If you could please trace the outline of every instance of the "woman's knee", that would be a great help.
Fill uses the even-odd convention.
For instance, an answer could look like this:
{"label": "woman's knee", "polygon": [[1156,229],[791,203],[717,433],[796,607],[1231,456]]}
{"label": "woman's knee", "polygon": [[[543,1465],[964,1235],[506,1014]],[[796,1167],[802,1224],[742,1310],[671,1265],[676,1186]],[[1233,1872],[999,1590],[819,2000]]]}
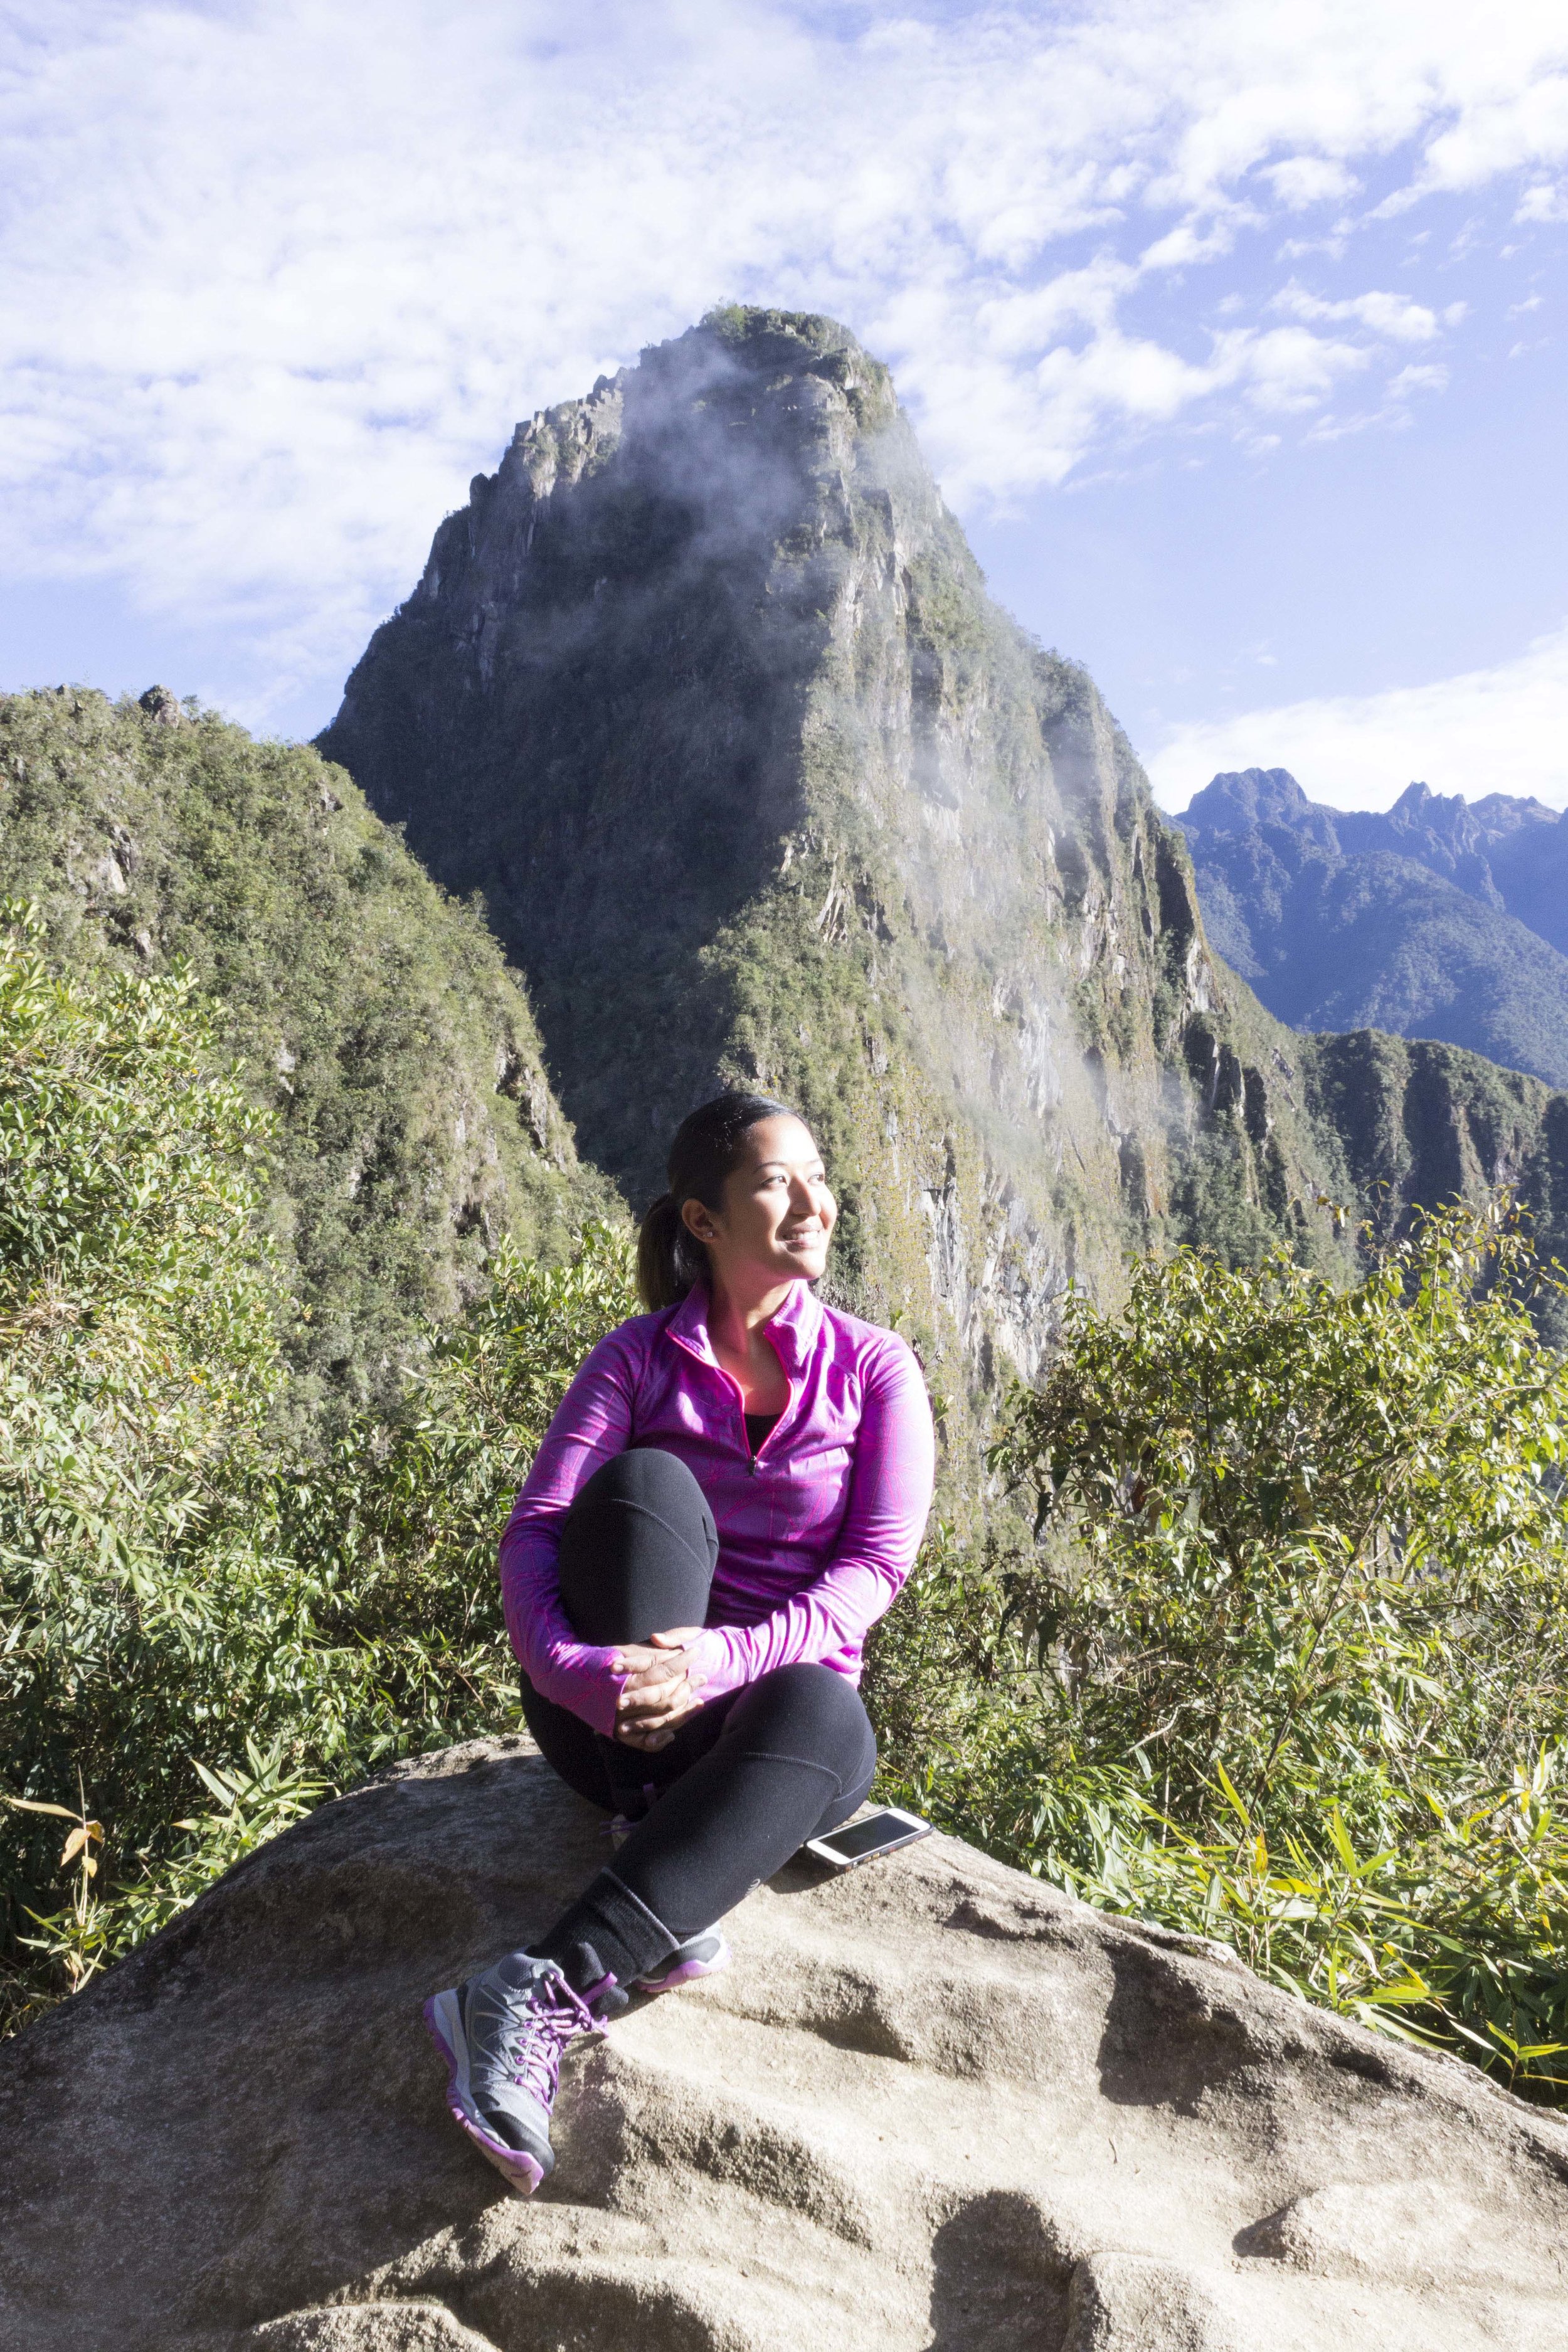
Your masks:
{"label": "woman's knee", "polygon": [[710,1536],[716,1552],[717,1542],[711,1512],[701,1488],[690,1468],[675,1454],[652,1447],[628,1449],[607,1459],[586,1481],[568,1508],[567,1521],[605,1507],[629,1506],[656,1513],[659,1517],[681,1527],[703,1528]]}
{"label": "woman's knee", "polygon": [[560,1588],[563,1608],[580,1639],[600,1643],[646,1640],[652,1632],[704,1622],[719,1541],[710,1509],[692,1472],[674,1455],[652,1448],[626,1451],[602,1465],[576,1496],[563,1522],[559,1559]]}
{"label": "woman's knee", "polygon": [[844,1783],[868,1776],[876,1762],[875,1735],[858,1689],[847,1677],[820,1664],[799,1663],[775,1669],[744,1692],[731,1715],[728,1728],[742,1736],[747,1745],[805,1757],[830,1766]]}

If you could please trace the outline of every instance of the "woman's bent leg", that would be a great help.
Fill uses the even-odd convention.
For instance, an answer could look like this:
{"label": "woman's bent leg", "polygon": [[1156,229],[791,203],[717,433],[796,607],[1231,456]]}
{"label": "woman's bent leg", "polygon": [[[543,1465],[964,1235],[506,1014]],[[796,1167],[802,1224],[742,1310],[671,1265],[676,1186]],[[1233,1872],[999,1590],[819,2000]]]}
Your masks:
{"label": "woman's bent leg", "polygon": [[[599,1645],[647,1641],[651,1633],[705,1622],[718,1542],[711,1512],[692,1473],[679,1458],[656,1449],[638,1449],[611,1458],[585,1483],[564,1518],[558,1558],[562,1606],[579,1639]],[[569,1783],[612,1811],[635,1817],[645,1810],[647,1786],[662,1782],[669,1766],[603,1735],[587,1734],[598,1754],[597,1785],[591,1789],[565,1764],[556,1765]],[[575,1757],[581,1741],[563,1739]],[[555,1763],[551,1749],[540,1737],[541,1749]]]}
{"label": "woman's bent leg", "polygon": [[529,1732],[548,1764],[578,1794],[605,1810],[613,1810],[615,1802],[603,1749],[605,1743],[581,1718],[537,1693],[525,1675],[520,1677],[522,1716]]}
{"label": "woman's bent leg", "polygon": [[874,1735],[857,1691],[846,1678],[819,1664],[798,1664],[779,1669],[739,1695],[729,1706],[716,1743],[662,1793],[657,1805],[622,1845],[612,1870],[602,1873],[533,1952],[557,1961],[574,1981],[583,1974],[584,1948],[622,1987],[651,1970],[675,1947],[710,1927],[788,1859],[806,1839],[849,1817],[868,1790],[877,1762]]}
{"label": "woman's bent leg", "polygon": [[719,1545],[711,1512],[692,1472],[676,1457],[655,1448],[622,1453],[603,1465],[574,1498],[563,1524],[559,1559],[560,1591],[563,1609],[579,1640],[597,1645],[647,1641],[653,1633],[704,1622]]}

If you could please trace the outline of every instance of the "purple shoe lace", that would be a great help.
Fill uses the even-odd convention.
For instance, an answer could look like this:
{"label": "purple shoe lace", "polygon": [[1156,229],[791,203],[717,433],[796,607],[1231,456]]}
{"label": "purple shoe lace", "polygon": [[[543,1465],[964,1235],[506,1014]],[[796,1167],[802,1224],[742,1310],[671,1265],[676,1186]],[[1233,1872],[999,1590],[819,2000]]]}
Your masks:
{"label": "purple shoe lace", "polygon": [[553,1971],[535,1981],[529,2010],[503,2038],[502,2053],[512,2081],[536,2098],[548,2115],[556,2095],[562,2057],[566,2044],[580,2032],[602,2031],[600,2021],[560,1973]]}

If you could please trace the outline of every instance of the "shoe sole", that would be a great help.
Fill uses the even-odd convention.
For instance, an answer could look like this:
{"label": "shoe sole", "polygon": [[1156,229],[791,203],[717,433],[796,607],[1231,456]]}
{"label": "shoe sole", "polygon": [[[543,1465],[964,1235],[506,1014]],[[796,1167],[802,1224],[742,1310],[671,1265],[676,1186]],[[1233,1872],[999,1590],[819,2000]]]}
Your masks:
{"label": "shoe sole", "polygon": [[641,1977],[635,1980],[635,1988],[639,1991],[651,1994],[665,1991],[722,1971],[730,1965],[731,1955],[726,1941],[721,1938],[717,1952],[708,1959],[695,1959],[683,1962],[664,1975]]}
{"label": "shoe sole", "polygon": [[447,2067],[447,2106],[453,2119],[517,2193],[531,2196],[547,2176],[548,2168],[524,2151],[512,2148],[489,2133],[466,2104],[468,2088],[468,2063],[458,1998],[455,1989],[429,1997],[423,2005],[423,2020],[429,2037]]}

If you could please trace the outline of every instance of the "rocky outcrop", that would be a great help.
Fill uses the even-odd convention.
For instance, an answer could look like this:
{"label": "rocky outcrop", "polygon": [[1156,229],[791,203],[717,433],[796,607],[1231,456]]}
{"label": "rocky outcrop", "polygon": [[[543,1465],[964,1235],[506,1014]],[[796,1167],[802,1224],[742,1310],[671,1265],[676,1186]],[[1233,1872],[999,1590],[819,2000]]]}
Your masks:
{"label": "rocky outcrop", "polygon": [[[848,1303],[917,1337],[956,1434],[980,1425],[999,1372],[1038,1366],[1069,1280],[1115,1288],[1130,1246],[1197,1237],[1244,1257],[1282,1236],[1326,1260],[1339,1246],[1315,1197],[1352,1198],[1345,1133],[1314,1108],[1300,1041],[1276,1024],[1208,950],[1184,842],[1159,815],[1131,750],[1082,669],[1042,649],[998,609],[928,472],[885,370],[841,327],[817,316],[726,310],[574,401],[521,425],[499,467],[441,527],[416,592],[371,642],[323,742],[444,883],[483,895],[492,927],[527,979],[552,1073],[583,1148],[642,1208],[675,1120],[721,1079],[761,1082],[798,1101],[821,1129],[845,1205],[835,1278]],[[1453,1069],[1453,1116],[1463,1125],[1469,1073]],[[1403,1207],[1401,1166],[1376,1175]]]}
{"label": "rocky outcrop", "polygon": [[1102,1916],[945,1838],[841,1879],[795,1864],[734,1915],[732,1972],[643,2005],[568,2056],[559,2112],[559,2169],[537,2200],[517,2201],[448,2123],[419,1999],[542,1925],[603,1857],[599,1821],[517,1739],[448,1750],[360,1790],[250,1856],[152,1945],[0,2051],[0,2336],[10,2352],[1131,2352],[1556,2351],[1568,2338],[1568,2125],[1514,2101],[1458,2063],[1407,2053],[1265,1987],[1228,1955]]}

